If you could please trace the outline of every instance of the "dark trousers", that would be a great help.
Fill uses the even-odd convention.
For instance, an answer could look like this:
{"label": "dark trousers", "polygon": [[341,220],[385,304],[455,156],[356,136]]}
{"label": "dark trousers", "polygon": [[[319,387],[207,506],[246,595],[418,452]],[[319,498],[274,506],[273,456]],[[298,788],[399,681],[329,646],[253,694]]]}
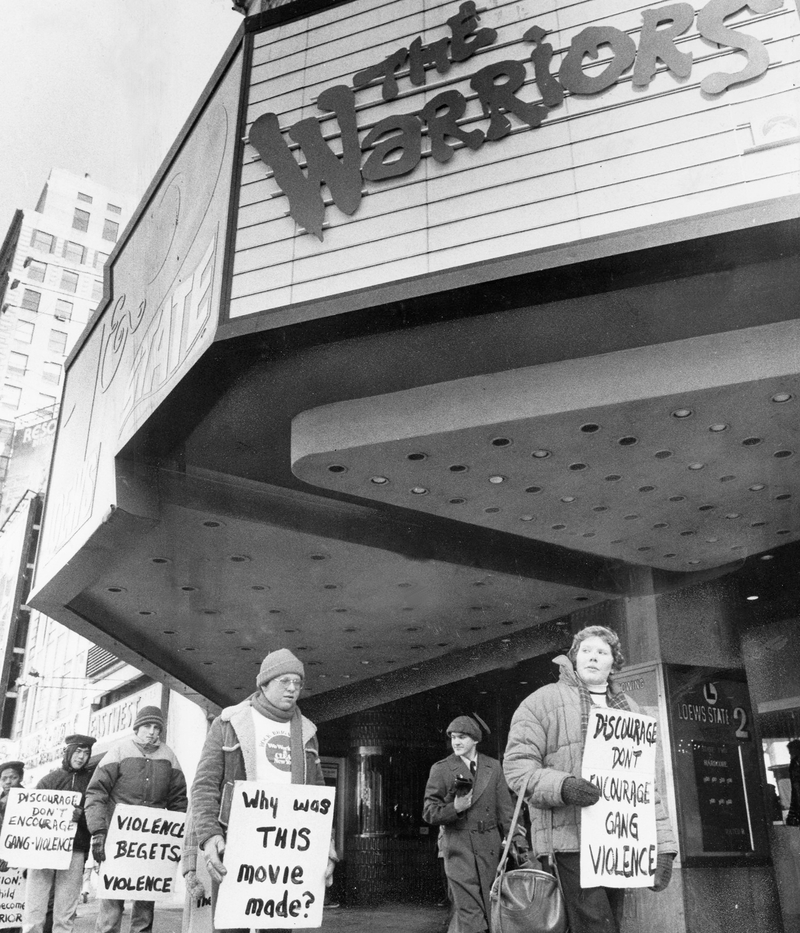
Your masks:
{"label": "dark trousers", "polygon": [[622,917],[624,894],[624,889],[599,887],[589,888],[580,888],[580,853],[557,853],[556,858],[569,921],[570,933],[619,933]]}

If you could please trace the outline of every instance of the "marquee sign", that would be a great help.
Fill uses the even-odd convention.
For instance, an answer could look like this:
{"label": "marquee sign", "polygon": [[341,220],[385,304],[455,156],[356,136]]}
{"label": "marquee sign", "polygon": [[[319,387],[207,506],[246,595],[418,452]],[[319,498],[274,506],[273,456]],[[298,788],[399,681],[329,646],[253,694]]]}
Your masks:
{"label": "marquee sign", "polygon": [[[451,34],[426,46],[420,37],[352,77],[352,87],[338,85],[327,88],[316,98],[319,110],[335,115],[341,131],[342,156],[336,155],[324,138],[318,118],[307,117],[291,125],[287,133],[301,148],[308,171],[303,172],[281,130],[278,114],[269,111],[255,118],[247,137],[289,201],[289,212],[297,223],[321,240],[326,207],[319,187],[325,183],[338,210],[352,216],[360,206],[363,183],[375,183],[409,174],[418,166],[423,155],[422,136],[427,135],[430,156],[440,164],[450,161],[458,148],[478,149],[486,142],[497,142],[510,134],[513,125],[505,114],[511,114],[532,130],[540,126],[551,110],[561,105],[565,95],[595,95],[611,87],[633,66],[632,86],[647,87],[661,66],[676,78],[686,79],[692,70],[692,53],[679,50],[676,42],[694,23],[702,39],[745,54],[746,64],[736,72],[716,71],[704,77],[699,88],[706,95],[720,95],[735,85],[757,78],[767,70],[770,61],[765,44],[749,34],[725,25],[726,19],[748,8],[762,15],[781,8],[784,0],[711,0],[696,13],[691,3],[681,2],[642,11],[639,46],[628,33],[609,25],[585,27],[574,36],[556,74],[550,71],[554,52],[545,30],[535,24],[522,34],[521,41],[532,46],[529,57],[540,101],[527,101],[520,93],[529,77],[527,66],[517,59],[500,60],[474,72],[468,81],[480,107],[481,115],[468,115],[468,98],[455,88],[440,92],[416,112],[395,114],[380,119],[360,142],[355,91],[380,83],[383,101],[395,100],[400,93],[399,78],[421,87],[431,69],[442,75],[470,60],[477,51],[495,43],[497,30],[480,25],[474,1],[461,3],[458,13],[446,20]],[[611,51],[601,71],[585,71],[586,59],[597,61],[602,49]],[[482,128],[464,129],[464,123],[482,119],[488,122]]]}

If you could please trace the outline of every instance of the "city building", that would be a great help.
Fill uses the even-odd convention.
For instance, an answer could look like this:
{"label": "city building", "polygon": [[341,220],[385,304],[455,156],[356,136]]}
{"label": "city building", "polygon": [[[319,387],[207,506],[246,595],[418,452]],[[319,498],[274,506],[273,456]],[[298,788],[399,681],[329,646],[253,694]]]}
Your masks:
{"label": "city building", "polygon": [[168,712],[168,728],[182,721],[191,725],[169,738],[192,770],[197,756],[196,742],[180,740],[204,725],[204,715],[196,705],[171,699],[167,689],[111,653],[27,605],[63,386],[63,363],[102,300],[105,264],[133,210],[132,199],[85,176],[53,168],[34,210],[17,210],[0,250],[0,385],[0,426],[5,443],[0,490],[0,633],[2,647],[0,735],[7,757],[20,757],[26,764],[26,783],[33,784],[60,762],[65,735],[76,732],[90,733],[99,738],[93,753],[97,759],[119,738],[129,733],[138,708],[152,702]]}
{"label": "city building", "polygon": [[782,0],[711,0],[642,8],[622,0],[548,4],[375,0],[270,4],[253,0],[239,32],[110,260],[113,288],[70,357],[31,605],[209,712],[247,697],[264,652],[284,645],[303,658],[308,675],[302,710],[318,723],[329,775],[338,788],[339,886],[348,903],[438,899],[435,839],[421,819],[422,791],[430,764],[445,752],[444,729],[454,713],[475,710],[493,727],[488,751],[502,756],[510,716],[524,695],[553,678],[551,661],[588,622],[612,625],[626,644],[624,688],[660,721],[666,801],[681,843],[674,883],[661,896],[642,889],[626,899],[625,932],[800,930],[797,847],[774,807],[776,792],[786,809],[786,743],[800,731],[800,653],[797,636],[800,357],[797,9]]}

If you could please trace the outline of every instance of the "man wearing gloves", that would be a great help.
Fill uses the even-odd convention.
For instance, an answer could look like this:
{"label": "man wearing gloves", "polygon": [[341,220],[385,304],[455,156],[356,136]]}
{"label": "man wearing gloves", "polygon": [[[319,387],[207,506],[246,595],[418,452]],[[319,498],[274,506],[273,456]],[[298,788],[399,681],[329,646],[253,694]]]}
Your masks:
{"label": "man wearing gloves", "polygon": [[92,773],[89,763],[95,738],[86,735],[76,734],[66,737],[62,766],[46,775],[35,785],[39,789],[74,791],[80,792],[81,799],[73,814],[76,827],[70,866],[64,870],[44,869],[29,869],[27,880],[22,931],[26,933],[43,933],[51,893],[53,898],[53,933],[68,933],[73,929],[74,917],[82,886],[84,867],[90,845],[90,836],[83,809],[87,789]]}
{"label": "man wearing gloves", "polygon": [[[255,780],[273,783],[323,785],[324,781],[320,764],[315,725],[303,716],[296,704],[304,683],[304,665],[287,649],[278,649],[265,656],[256,680],[257,691],[239,704],[224,709],[211,726],[203,748],[192,788],[193,828],[199,850],[205,859],[212,882],[212,908],[215,912],[218,887],[226,871],[223,861],[234,781]],[[336,856],[332,844],[325,881],[330,885]],[[193,883],[190,871],[187,875],[187,885]]]}
{"label": "man wearing gloves", "polygon": [[[139,711],[133,725],[134,736],[122,740],[109,751],[100,762],[88,786],[86,798],[86,820],[92,836],[92,852],[98,864],[105,859],[105,840],[113,811],[117,804],[137,805],[183,812],[187,810],[187,791],[185,778],[175,755],[162,740],[164,721],[162,711],[156,706],[146,706]],[[119,933],[124,909],[124,900],[101,899],[95,933]],[[133,901],[130,933],[148,933],[152,929],[154,905],[152,901]]]}

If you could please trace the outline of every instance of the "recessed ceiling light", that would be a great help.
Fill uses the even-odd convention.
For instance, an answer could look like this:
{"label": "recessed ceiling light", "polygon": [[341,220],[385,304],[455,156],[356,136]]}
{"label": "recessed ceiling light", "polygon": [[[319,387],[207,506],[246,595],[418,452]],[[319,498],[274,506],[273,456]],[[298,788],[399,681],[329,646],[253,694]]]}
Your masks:
{"label": "recessed ceiling light", "polygon": [[388,478],[384,476],[377,475],[370,478],[370,482],[375,485],[384,485],[389,482]]}
{"label": "recessed ceiling light", "polygon": [[127,591],[124,587],[116,586],[107,586],[107,591],[111,593],[123,593]]}
{"label": "recessed ceiling light", "polygon": [[705,504],[698,507],[698,511],[704,512],[713,510],[717,507],[712,504]]}
{"label": "recessed ceiling light", "polygon": [[783,501],[791,499],[792,497],[790,493],[783,493],[775,496],[775,501]]}
{"label": "recessed ceiling light", "polygon": [[639,487],[639,492],[643,493],[647,493],[655,490],[657,488],[652,485],[646,485]]}
{"label": "recessed ceiling light", "polygon": [[560,501],[564,503],[571,503],[576,501],[576,497],[574,496],[563,496],[565,497],[561,497]]}
{"label": "recessed ceiling light", "polygon": [[269,590],[269,586],[265,585],[252,585],[251,588],[254,591],[264,591]]}
{"label": "recessed ceiling light", "polygon": [[197,590],[197,587],[190,585],[185,585],[180,587],[181,591],[186,592],[193,592]]}
{"label": "recessed ceiling light", "polygon": [[554,524],[551,526],[552,530],[563,530],[567,527],[563,524],[559,523],[558,524]]}
{"label": "recessed ceiling light", "polygon": [[750,595],[746,597],[747,601],[756,601],[759,599],[758,595]]}
{"label": "recessed ceiling light", "polygon": [[150,616],[154,614],[154,612],[149,610],[142,610],[137,613],[142,616]]}
{"label": "recessed ceiling light", "polygon": [[500,484],[506,481],[506,477],[501,475],[493,475],[489,477],[489,482],[493,484]]}
{"label": "recessed ceiling light", "polygon": [[531,494],[536,494],[542,492],[542,487],[538,486],[530,486],[525,488],[525,492]]}
{"label": "recessed ceiling light", "polygon": [[449,504],[464,504],[467,500],[462,497],[455,497],[448,500]]}
{"label": "recessed ceiling light", "polygon": [[624,436],[618,439],[618,444],[621,446],[632,446],[638,443],[638,438],[634,436]]}
{"label": "recessed ceiling light", "polygon": [[506,437],[497,437],[492,440],[492,445],[496,447],[506,447],[512,445],[512,440]]}
{"label": "recessed ceiling light", "polygon": [[163,634],[168,635],[175,635],[177,631],[173,630],[163,630]]}
{"label": "recessed ceiling light", "polygon": [[342,474],[347,472],[347,468],[343,465],[339,464],[330,464],[327,468],[330,473],[337,474]]}
{"label": "recessed ceiling light", "polygon": [[496,507],[489,507],[484,509],[484,512],[488,514],[493,514],[501,512],[500,508]]}
{"label": "recessed ceiling light", "polygon": [[760,557],[761,561],[768,561],[773,559],[774,555],[769,554],[765,554]]}
{"label": "recessed ceiling light", "polygon": [[709,431],[715,433],[719,433],[723,432],[729,428],[729,425],[725,423],[716,423],[709,426]]}
{"label": "recessed ceiling light", "polygon": [[740,517],[740,513],[736,512],[730,512],[725,515],[725,519],[731,520],[736,519]]}
{"label": "recessed ceiling light", "polygon": [[232,562],[250,562],[251,558],[245,555],[233,555],[228,558]]}
{"label": "recessed ceiling light", "polygon": [[680,502],[685,500],[685,496],[681,495],[675,495],[677,496],[673,496],[669,497],[669,501],[672,502]]}
{"label": "recessed ceiling light", "polygon": [[659,522],[652,525],[653,529],[658,529],[665,528],[669,526],[669,523],[665,522]]}
{"label": "recessed ceiling light", "polygon": [[316,561],[322,561],[327,559],[327,555],[323,554],[316,553],[310,555],[310,559]]}
{"label": "recessed ceiling light", "polygon": [[655,452],[654,457],[657,459],[665,459],[670,458],[673,454],[672,450],[663,449]]}
{"label": "recessed ceiling light", "polygon": [[576,462],[569,465],[568,469],[571,471],[582,471],[588,469],[588,464],[580,462]]}
{"label": "recessed ceiling light", "polygon": [[672,417],[679,419],[689,418],[693,413],[693,410],[688,408],[680,408],[672,411]]}
{"label": "recessed ceiling light", "polygon": [[773,458],[784,458],[791,457],[793,453],[791,450],[785,449],[781,449],[773,453]]}
{"label": "recessed ceiling light", "polygon": [[420,486],[416,486],[411,489],[411,493],[415,495],[420,496],[428,494],[428,488]]}
{"label": "recessed ceiling light", "polygon": [[153,564],[166,564],[170,562],[169,558],[159,557],[155,557],[150,559]]}
{"label": "recessed ceiling light", "polygon": [[594,433],[600,430],[600,425],[593,423],[586,423],[580,427],[581,432],[589,434]]}
{"label": "recessed ceiling light", "polygon": [[761,483],[757,483],[759,484],[754,484],[749,487],[750,492],[751,491],[759,491],[765,489],[765,484]]}
{"label": "recessed ceiling light", "polygon": [[793,395],[787,392],[780,392],[773,395],[771,400],[776,403],[781,403],[786,402],[792,399]]}
{"label": "recessed ceiling light", "polygon": [[760,437],[752,436],[744,439],[741,442],[743,446],[756,446],[761,444],[762,440]]}
{"label": "recessed ceiling light", "polygon": [[611,482],[615,482],[621,480],[621,475],[617,474],[610,474],[605,476],[605,481]]}
{"label": "recessed ceiling light", "polygon": [[724,475],[720,477],[720,482],[728,482],[732,481],[736,479],[736,475]]}
{"label": "recessed ceiling light", "polygon": [[533,451],[531,456],[536,459],[545,459],[551,456],[551,451],[544,449],[538,449]]}
{"label": "recessed ceiling light", "polygon": [[461,464],[454,464],[449,467],[449,471],[456,473],[462,473],[468,471],[468,466]]}
{"label": "recessed ceiling light", "polygon": [[696,462],[688,464],[688,469],[694,471],[698,471],[704,469],[705,463]]}
{"label": "recessed ceiling light", "polygon": [[417,452],[406,455],[408,460],[414,462],[422,461],[427,459],[427,455],[421,452]]}
{"label": "recessed ceiling light", "polygon": [[211,528],[216,528],[220,527],[224,524],[217,520],[205,520],[201,523],[204,527]]}
{"label": "recessed ceiling light", "polygon": [[530,522],[534,520],[534,516],[529,514],[525,514],[521,515],[519,520],[525,522]]}

